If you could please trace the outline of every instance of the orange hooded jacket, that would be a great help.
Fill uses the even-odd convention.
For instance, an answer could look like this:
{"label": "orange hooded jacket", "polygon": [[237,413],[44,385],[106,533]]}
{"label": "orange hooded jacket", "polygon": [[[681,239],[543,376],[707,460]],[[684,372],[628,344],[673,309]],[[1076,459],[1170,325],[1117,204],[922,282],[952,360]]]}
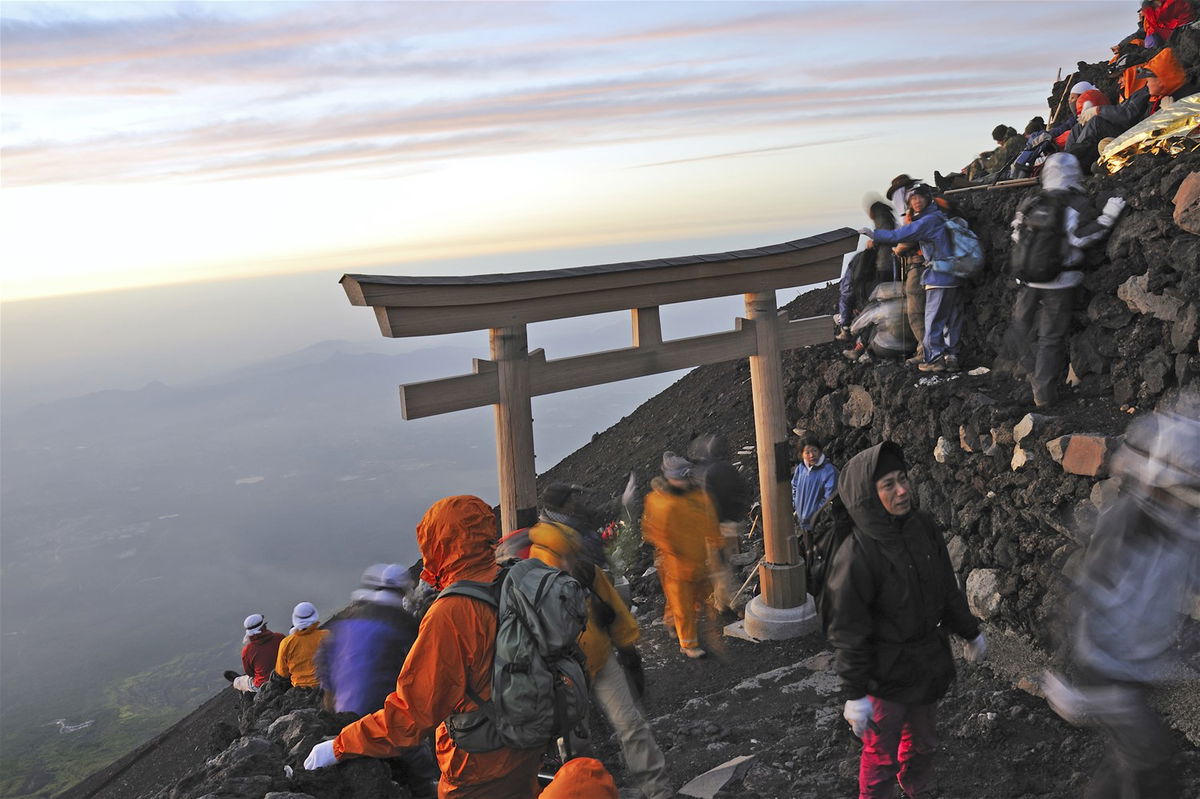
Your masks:
{"label": "orange hooded jacket", "polygon": [[[1153,72],[1162,82],[1165,94],[1170,94],[1186,84],[1187,78],[1186,73],[1171,48],[1164,48],[1148,61],[1124,70],[1120,83],[1122,97],[1127,99],[1144,86],[1147,80],[1136,76],[1137,71],[1142,68],[1146,68]],[[1152,104],[1158,100],[1158,96],[1151,96]]]}
{"label": "orange hooded jacket", "polygon": [[708,544],[721,548],[724,543],[714,505],[706,492],[696,486],[680,494],[661,478],[655,478],[652,484],[655,488],[645,497],[642,524],[643,537],[653,545],[661,555],[660,567],[666,578],[676,580],[697,580],[707,578]]}
{"label": "orange hooded jacket", "polygon": [[598,760],[588,757],[581,757],[570,760],[559,769],[554,778],[541,794],[541,799],[618,799],[618,792],[612,776]]}
{"label": "orange hooded jacket", "polygon": [[[417,638],[383,708],[345,727],[334,741],[334,753],[339,759],[350,756],[393,757],[402,748],[416,746],[436,726],[436,754],[442,774],[438,797],[505,799],[526,799],[537,795],[536,775],[542,751],[502,749],[485,753],[468,753],[456,748],[443,721],[452,714],[477,708],[466,694],[467,680],[480,697],[490,698],[497,618],[494,608],[466,596],[449,596],[435,601],[421,622]],[[424,560],[423,580],[440,590],[459,580],[491,581],[498,571],[493,552],[496,536],[496,520],[490,508],[477,497],[461,495],[444,498],[431,507],[417,527],[417,541]]]}
{"label": "orange hooded jacket", "polygon": [[[588,623],[578,641],[585,656],[590,677],[594,678],[608,661],[613,646],[624,649],[634,646],[640,637],[640,630],[636,621],[604,571],[595,567],[588,605]],[[531,547],[529,555],[549,565],[575,574],[576,566],[582,558],[582,542],[578,532],[569,526],[543,520],[529,529]],[[600,623],[601,610],[598,606],[598,601],[608,605],[614,616],[613,621],[607,625]]]}

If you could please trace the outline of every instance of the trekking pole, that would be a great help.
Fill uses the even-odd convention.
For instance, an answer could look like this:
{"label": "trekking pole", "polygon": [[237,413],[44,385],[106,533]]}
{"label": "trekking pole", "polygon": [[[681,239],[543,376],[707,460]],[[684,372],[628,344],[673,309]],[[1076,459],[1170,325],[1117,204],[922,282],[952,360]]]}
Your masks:
{"label": "trekking pole", "polygon": [[1063,104],[1069,95],[1070,82],[1079,72],[1072,72],[1068,77],[1058,104],[1051,119],[1050,124],[1052,125],[1056,123],[1058,116]]}
{"label": "trekking pole", "polygon": [[758,575],[758,569],[763,563],[765,559],[765,555],[759,559],[759,560],[737,592],[733,596],[730,600],[731,605],[741,594],[748,586],[753,579]]}

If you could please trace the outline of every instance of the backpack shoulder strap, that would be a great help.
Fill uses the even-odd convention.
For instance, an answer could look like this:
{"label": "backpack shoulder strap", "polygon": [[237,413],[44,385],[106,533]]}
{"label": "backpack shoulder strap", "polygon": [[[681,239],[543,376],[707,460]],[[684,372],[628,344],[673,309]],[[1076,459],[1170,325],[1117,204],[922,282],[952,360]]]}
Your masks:
{"label": "backpack shoulder strap", "polygon": [[502,568],[493,581],[489,582],[466,580],[456,581],[442,590],[435,600],[448,596],[457,595],[473,598],[485,602],[498,610],[500,602],[500,588],[507,573],[508,568]]}

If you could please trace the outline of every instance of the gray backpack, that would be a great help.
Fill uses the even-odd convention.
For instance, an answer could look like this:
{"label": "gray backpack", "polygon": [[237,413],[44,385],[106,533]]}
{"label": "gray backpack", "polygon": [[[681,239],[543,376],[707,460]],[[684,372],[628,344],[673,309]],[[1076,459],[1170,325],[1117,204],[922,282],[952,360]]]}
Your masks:
{"label": "gray backpack", "polygon": [[586,591],[575,578],[532,557],[503,568],[494,582],[458,581],[444,589],[438,596],[461,595],[484,601],[497,609],[496,648],[492,670],[492,693],[486,702],[467,684],[466,693],[480,709],[451,715],[446,724],[456,747],[476,754],[502,748],[525,749],[543,748],[581,723],[586,715],[589,702],[587,673],[577,639],[587,624]]}

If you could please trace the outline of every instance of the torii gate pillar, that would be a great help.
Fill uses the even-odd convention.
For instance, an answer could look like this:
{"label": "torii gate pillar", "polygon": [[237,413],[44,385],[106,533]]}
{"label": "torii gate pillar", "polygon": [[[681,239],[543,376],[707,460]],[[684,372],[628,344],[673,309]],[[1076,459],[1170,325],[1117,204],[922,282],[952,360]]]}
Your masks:
{"label": "torii gate pillar", "polygon": [[811,631],[816,624],[815,607],[807,596],[805,572],[792,515],[786,416],[783,392],[778,308],[774,291],[745,294],[746,313],[753,323],[757,342],[756,353],[748,358],[750,366],[765,556],[760,567],[760,593],[746,606],[744,623],[746,632],[757,639],[782,639],[795,637]]}
{"label": "torii gate pillar", "polygon": [[494,406],[502,529],[509,532],[536,523],[537,506],[530,371],[526,325],[490,329],[491,356],[496,365],[499,391],[499,402]]}

